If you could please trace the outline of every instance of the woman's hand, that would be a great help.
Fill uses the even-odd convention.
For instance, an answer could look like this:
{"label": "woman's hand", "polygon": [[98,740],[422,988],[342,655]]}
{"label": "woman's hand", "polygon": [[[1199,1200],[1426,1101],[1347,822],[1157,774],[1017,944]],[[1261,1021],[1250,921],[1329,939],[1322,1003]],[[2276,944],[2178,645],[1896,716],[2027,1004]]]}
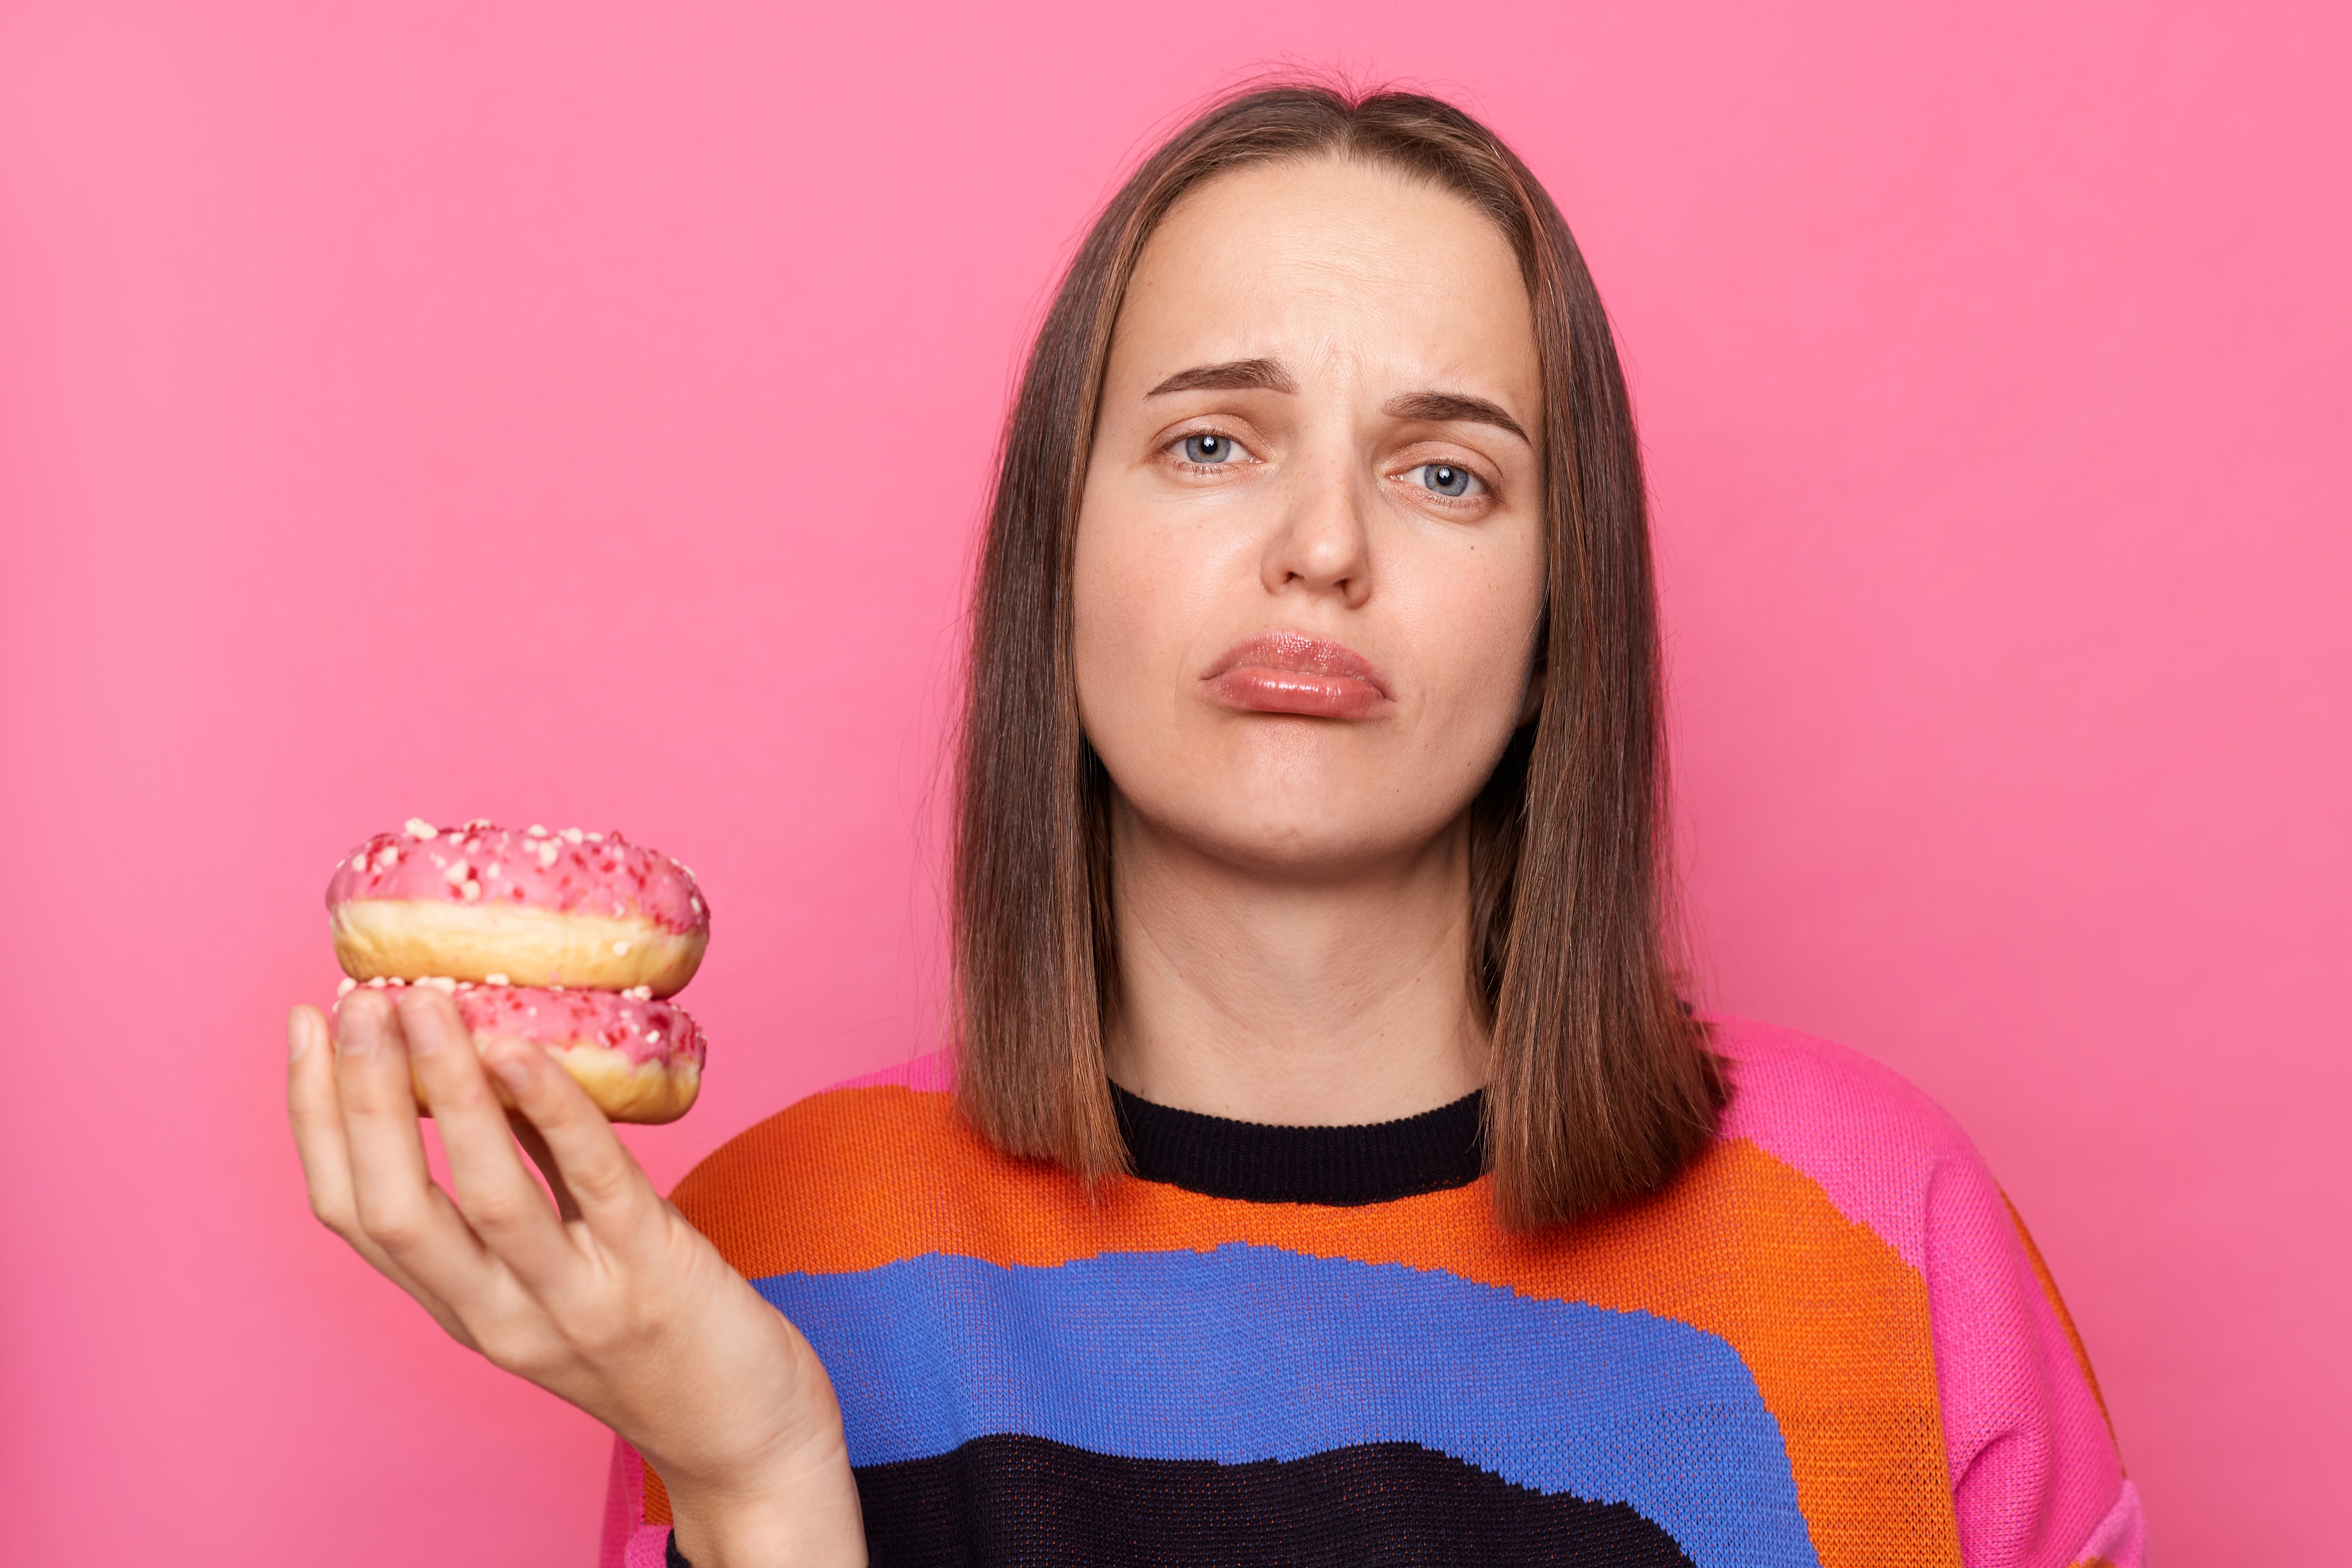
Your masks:
{"label": "woman's hand", "polygon": [[[498,1042],[485,1063],[446,995],[415,986],[397,996],[362,989],[343,1002],[335,1046],[318,1010],[297,1006],[290,1018],[289,1112],[315,1215],[466,1345],[588,1412],[630,1442],[662,1478],[673,1503],[678,1548],[699,1567],[865,1562],[862,1525],[835,1396],[814,1350],[651,1185],[592,1100],[543,1050],[515,1041]],[[527,1171],[490,1073],[535,1133],[562,1214]],[[452,1191],[445,1193],[427,1175],[411,1065],[447,1152]]]}

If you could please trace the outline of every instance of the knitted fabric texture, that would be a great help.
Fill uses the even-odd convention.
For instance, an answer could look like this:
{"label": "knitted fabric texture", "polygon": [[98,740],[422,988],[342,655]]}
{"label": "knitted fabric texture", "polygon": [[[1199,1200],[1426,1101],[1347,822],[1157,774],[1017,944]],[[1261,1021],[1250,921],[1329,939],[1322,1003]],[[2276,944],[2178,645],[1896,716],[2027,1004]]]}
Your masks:
{"label": "knitted fabric texture", "polygon": [[[2143,1531],[2082,1346],[2041,1258],[1969,1142],[1947,1115],[1892,1072],[1832,1045],[1750,1023],[1712,1020],[1735,1087],[1721,1138],[1662,1195],[1602,1217],[1531,1236],[1499,1229],[1479,1160],[1476,1099],[1377,1129],[1255,1128],[1117,1099],[1138,1172],[1088,1195],[1055,1168],[999,1156],[959,1122],[938,1058],[817,1094],[733,1139],[679,1184],[677,1205],[815,1346],[837,1389],[875,1563],[1507,1563],[2142,1568]],[[677,1563],[659,1477],[617,1444],[606,1515],[604,1568]]]}

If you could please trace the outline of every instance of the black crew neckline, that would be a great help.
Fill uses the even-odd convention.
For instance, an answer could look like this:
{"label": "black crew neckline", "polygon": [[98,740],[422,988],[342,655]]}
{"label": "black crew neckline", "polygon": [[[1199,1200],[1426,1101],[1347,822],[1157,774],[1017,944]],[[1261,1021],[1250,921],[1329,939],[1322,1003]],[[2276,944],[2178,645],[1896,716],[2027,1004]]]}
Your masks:
{"label": "black crew neckline", "polygon": [[1242,1121],[1154,1104],[1112,1083],[1109,1090],[1136,1176],[1206,1195],[1253,1202],[1359,1206],[1467,1185],[1486,1169],[1483,1089],[1419,1115],[1378,1124],[1345,1126],[1281,1126]]}

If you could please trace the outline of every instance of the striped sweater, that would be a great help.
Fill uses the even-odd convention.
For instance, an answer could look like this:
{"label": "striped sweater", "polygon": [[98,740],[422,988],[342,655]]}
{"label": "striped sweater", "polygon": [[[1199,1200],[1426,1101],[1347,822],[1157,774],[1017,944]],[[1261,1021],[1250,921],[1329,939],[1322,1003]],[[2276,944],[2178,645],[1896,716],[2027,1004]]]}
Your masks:
{"label": "striped sweater", "polygon": [[[1958,1126],[1895,1074],[1828,1043],[1748,1023],[1716,1021],[1734,1087],[1721,1137],[1662,1195],[1601,1218],[1528,1237],[1498,1228],[1480,1166],[1477,1099],[1377,1128],[1252,1127],[1117,1098],[1137,1173],[1089,1196],[1057,1169],[1000,1157],[958,1122],[938,1058],[815,1095],[733,1139],[679,1184],[678,1206],[816,1347],[837,1389],[876,1563],[1507,1563],[2140,1568],[2143,1530],[2082,1345],[2032,1240]],[[605,1568],[677,1563],[659,1478],[620,1444],[607,1507]]]}

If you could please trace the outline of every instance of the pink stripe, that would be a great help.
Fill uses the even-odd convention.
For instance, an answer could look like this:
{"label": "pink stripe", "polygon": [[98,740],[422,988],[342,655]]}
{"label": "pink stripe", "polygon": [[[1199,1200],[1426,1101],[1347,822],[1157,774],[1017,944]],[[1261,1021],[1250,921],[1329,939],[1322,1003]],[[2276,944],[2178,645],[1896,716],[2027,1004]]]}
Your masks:
{"label": "pink stripe", "polygon": [[2075,1568],[2093,1563],[2105,1564],[2110,1568],[2144,1568],[2146,1558],[2145,1525],[2137,1487],[2126,1479],[2113,1509],[2076,1554]]}
{"label": "pink stripe", "polygon": [[667,1526],[639,1525],[633,1532],[627,1544],[624,1568],[667,1568],[667,1542],[671,1532]]}
{"label": "pink stripe", "polygon": [[908,1061],[837,1083],[820,1092],[875,1087],[903,1087],[920,1092],[948,1092],[953,1090],[952,1066],[949,1053],[943,1049],[920,1055]]}
{"label": "pink stripe", "polygon": [[1977,1158],[1964,1133],[1939,1107],[1892,1070],[1843,1047],[1788,1030],[1737,1018],[1708,1017],[1716,1047],[1733,1061],[1734,1097],[1723,1122],[1724,1136],[1748,1141],[1815,1182],[1841,1213],[1873,1230],[1915,1268],[1925,1270],[1927,1250],[1916,1181],[1887,1179],[1891,1172],[1923,1173],[1955,1158],[1972,1164]]}
{"label": "pink stripe", "polygon": [[644,1466],[641,1458],[627,1443],[616,1437],[608,1488],[598,1568],[665,1568],[669,1526],[644,1524]]}
{"label": "pink stripe", "polygon": [[632,1447],[616,1436],[609,1474],[599,1557],[599,1568],[625,1568],[627,1541],[643,1516],[642,1461]]}
{"label": "pink stripe", "polygon": [[1969,1568],[2070,1568],[2079,1545],[2122,1507],[2123,1479],[2104,1417],[2026,1255],[2000,1190],[1967,1136],[1948,1114],[1894,1071],[1829,1042],[1739,1019],[1711,1019],[1718,1049],[1734,1061],[1734,1097],[1723,1128],[1810,1177],[1843,1215],[1871,1229],[1927,1281],[1934,1354],[1963,1557]]}
{"label": "pink stripe", "polygon": [[1980,1163],[1940,1167],[1927,1194],[1928,1283],[1939,1389],[1964,1559],[1974,1568],[2010,1564],[2065,1568],[2115,1505],[2124,1482],[2107,1426],[2047,1294],[2036,1277],[1998,1189]]}

